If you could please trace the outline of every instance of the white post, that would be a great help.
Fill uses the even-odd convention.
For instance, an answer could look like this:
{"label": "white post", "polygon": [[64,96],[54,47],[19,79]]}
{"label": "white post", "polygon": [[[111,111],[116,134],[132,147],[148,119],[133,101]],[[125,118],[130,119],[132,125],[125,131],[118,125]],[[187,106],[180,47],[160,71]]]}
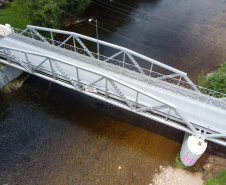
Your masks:
{"label": "white post", "polygon": [[206,142],[202,139],[200,139],[194,136],[195,135],[190,135],[187,133],[185,133],[185,134],[181,150],[180,154],[180,158],[184,165],[187,166],[191,166],[195,164],[196,162],[201,156],[205,151],[207,147],[207,142]]}

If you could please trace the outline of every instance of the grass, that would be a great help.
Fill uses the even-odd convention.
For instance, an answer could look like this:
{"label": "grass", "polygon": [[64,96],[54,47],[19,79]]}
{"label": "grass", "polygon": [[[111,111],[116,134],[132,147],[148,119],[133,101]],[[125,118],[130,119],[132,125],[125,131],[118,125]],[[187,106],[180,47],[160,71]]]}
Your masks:
{"label": "grass", "polygon": [[5,66],[1,63],[0,64],[0,72],[4,73],[2,72],[4,72],[1,68],[1,67]]}
{"label": "grass", "polygon": [[1,24],[5,25],[6,23],[12,25],[10,26],[18,28],[22,29],[25,29],[26,27],[30,22],[25,18],[20,16],[20,14],[19,14],[17,9],[13,2],[8,2],[7,4],[6,2],[4,9],[1,9],[0,24]]}
{"label": "grass", "polygon": [[186,167],[182,162],[180,158],[180,153],[178,153],[175,159],[175,165],[179,168],[186,168]]}
{"label": "grass", "polygon": [[205,181],[205,185],[226,185],[226,169],[225,169],[223,170],[222,170],[220,174],[218,176],[210,178],[207,178],[206,183]]}

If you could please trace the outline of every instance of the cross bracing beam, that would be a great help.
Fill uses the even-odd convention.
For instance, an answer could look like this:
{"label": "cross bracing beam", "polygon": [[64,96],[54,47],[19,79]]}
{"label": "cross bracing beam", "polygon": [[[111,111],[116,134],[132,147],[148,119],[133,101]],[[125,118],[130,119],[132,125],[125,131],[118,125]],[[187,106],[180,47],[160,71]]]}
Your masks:
{"label": "cross bracing beam", "polygon": [[72,35],[69,36],[69,37],[62,42],[59,46],[60,47],[66,43],[71,37],[72,39]]}
{"label": "cross bracing beam", "polygon": [[[88,95],[102,100],[118,106],[128,110],[173,127],[195,135],[203,135],[197,132],[197,128],[194,124],[189,122],[177,108],[177,107],[164,100],[160,99],[157,97],[151,94],[134,87],[120,80],[99,72],[95,72],[95,70],[79,66],[73,63],[68,62],[64,60],[60,60],[55,58],[48,55],[44,55],[33,52],[28,52],[23,50],[4,47],[0,46],[1,56],[4,58],[10,58],[11,62],[7,60],[1,60],[1,62],[12,66],[32,74],[72,89],[77,90]],[[156,103],[160,105],[159,109],[153,105],[153,109],[135,111],[142,107],[148,106],[142,103],[139,99],[143,96],[145,96],[153,102],[158,102]],[[93,94],[84,91],[82,87],[91,84],[97,88],[97,93]],[[87,77],[93,74],[99,76],[96,80],[92,78],[88,82],[83,76],[84,72],[88,73]],[[30,62],[32,66],[32,69],[37,69],[34,71],[32,71],[26,66],[28,63],[25,56],[22,61],[20,57],[25,53]],[[129,91],[133,91],[136,96],[128,98],[124,93],[125,89],[121,89],[124,88],[129,89]],[[69,72],[65,66],[72,68],[76,71],[76,69],[80,73],[74,73],[74,76]],[[79,90],[79,88],[75,88],[74,84],[76,84],[76,75],[78,75],[77,82],[78,80],[81,86]],[[214,133],[219,135],[212,136],[215,138],[221,137],[219,136],[225,137],[224,133]],[[205,139],[213,140],[220,143],[226,144],[219,140],[208,137]],[[54,71],[52,65],[53,65],[60,71]],[[95,81],[100,81],[105,85],[99,86],[101,85]],[[39,62],[34,61],[34,57],[37,61],[38,57],[40,57]],[[113,86],[105,86],[107,82]],[[9,52],[4,53],[4,50],[8,50]],[[45,62],[41,65],[39,64],[45,60]],[[106,98],[105,93],[109,94]],[[65,83],[66,79],[69,83]],[[137,104],[139,107],[133,106]],[[165,108],[169,108],[168,112]],[[54,78],[55,75],[58,78]],[[39,65],[38,69],[36,67]],[[59,79],[64,79],[63,81]]]}

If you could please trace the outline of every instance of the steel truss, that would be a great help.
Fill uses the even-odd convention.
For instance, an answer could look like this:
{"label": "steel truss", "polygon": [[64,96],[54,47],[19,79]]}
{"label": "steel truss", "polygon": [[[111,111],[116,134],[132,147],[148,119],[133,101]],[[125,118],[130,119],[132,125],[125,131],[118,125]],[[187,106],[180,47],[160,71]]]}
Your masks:
{"label": "steel truss", "polygon": [[[0,52],[2,59],[0,61],[5,64],[15,67],[34,75],[56,83],[104,101],[154,120],[202,138],[226,146],[226,133],[222,133],[214,130],[210,130],[205,128],[201,128],[193,123],[190,123],[177,108],[177,107],[150,94],[132,86],[120,80],[118,80],[100,72],[95,72],[91,69],[79,66],[66,61],[56,59],[56,58],[46,55],[41,55],[37,53],[0,46]],[[96,89],[95,93],[93,93],[86,91],[87,87],[91,87]],[[124,92],[129,92],[129,96]],[[69,73],[68,68],[69,70],[74,72]],[[38,63],[38,65],[36,61],[42,61]],[[87,78],[91,76],[94,78]]]}
{"label": "steel truss", "polygon": [[[145,61],[151,64],[150,69],[141,68],[136,61],[132,55],[127,51],[121,50],[109,57],[100,54],[99,52],[97,53],[90,52],[88,49],[79,38],[79,34],[74,33],[73,32],[74,36],[70,35],[62,42],[57,41],[53,39],[53,33],[56,33],[54,29],[47,28],[50,33],[51,39],[41,36],[39,32],[41,27],[29,26],[24,30],[21,30],[16,28],[12,29],[17,33],[21,35],[45,42],[46,43],[79,53],[80,54],[86,55],[92,58],[95,58],[103,61],[109,63],[140,73],[149,77],[149,76],[166,82],[192,90],[193,92],[190,91],[189,93],[177,88],[168,88],[164,85],[164,89],[169,90],[174,92],[175,90],[180,94],[191,98],[200,101],[225,109],[226,105],[222,104],[222,101],[226,95],[222,93],[209,89],[199,86],[193,84],[186,74],[180,71],[183,75],[181,75],[174,71],[171,71],[172,74],[168,74],[164,75],[153,70],[154,64],[160,68],[166,69],[168,70],[173,68],[166,65],[162,64],[154,60],[149,58],[152,61],[146,60],[146,56],[140,55],[145,57]],[[202,98],[202,94],[205,94],[219,98],[218,100],[212,100],[207,96]],[[73,46],[66,43],[71,39],[73,39]],[[133,63],[131,64],[127,63],[126,56]],[[79,43],[82,48],[76,46],[76,41]],[[57,33],[61,33],[66,32],[59,29]],[[120,57],[120,54],[123,58],[121,60],[115,57]],[[99,49],[99,40],[97,43]],[[111,47],[113,51],[116,48]],[[162,65],[166,66],[166,68],[162,67]],[[66,33],[72,33],[71,31]],[[116,47],[120,47],[115,45],[114,45]],[[134,53],[133,51],[130,52]],[[187,77],[182,76],[184,75]],[[93,42],[95,41],[90,41]],[[175,70],[178,71],[180,70]]]}
{"label": "steel truss", "polygon": [[[92,57],[93,58],[97,58],[101,60],[103,58],[103,61],[107,61],[112,60],[116,57],[120,55],[123,55],[122,63],[125,64],[125,58],[128,57],[135,67],[137,72],[151,76],[153,72],[155,75],[155,71],[153,69],[154,66],[164,69],[171,72],[173,74],[162,75],[156,78],[158,78],[162,80],[166,80],[170,78],[177,77],[178,77],[178,85],[179,85],[185,81],[189,87],[195,91],[200,92],[200,91],[187,76],[187,74],[181,71],[152,59],[133,51],[126,48],[109,43],[76,33],[67,31],[60,30],[41,27],[29,25],[27,25],[27,28],[21,32],[20,33],[21,35],[25,35],[25,33],[30,32],[33,39],[35,36],[41,40],[46,43],[49,43],[53,45],[56,45],[56,42],[53,38],[53,34],[57,34],[57,33],[65,35],[67,35],[67,37],[64,41],[57,45],[60,47],[64,45],[71,39],[73,39],[73,44],[75,48],[76,46],[76,40],[84,50],[88,56]],[[116,53],[106,59],[106,57],[101,57],[101,53],[94,54],[89,50],[81,40],[82,39],[87,40],[96,44],[98,44],[97,47],[101,47],[99,45],[106,46],[110,47],[113,50],[118,50]],[[140,66],[134,57],[145,61],[151,64],[150,70],[142,69]],[[51,39],[49,40],[41,35],[38,31],[47,32],[51,35]]]}

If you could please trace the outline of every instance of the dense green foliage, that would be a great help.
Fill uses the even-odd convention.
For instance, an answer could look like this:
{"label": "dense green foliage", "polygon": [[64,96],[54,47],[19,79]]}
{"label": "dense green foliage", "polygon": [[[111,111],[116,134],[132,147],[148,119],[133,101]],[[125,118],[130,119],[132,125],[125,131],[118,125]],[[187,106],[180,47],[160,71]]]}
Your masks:
{"label": "dense green foliage", "polygon": [[222,171],[218,176],[211,178],[209,178],[207,179],[205,184],[208,185],[226,185],[226,169],[222,170]]}
{"label": "dense green foliage", "polygon": [[211,74],[207,79],[206,83],[204,85],[205,88],[212,89],[219,92],[226,94],[226,72],[221,72],[217,71],[217,72]]}
{"label": "dense green foliage", "polygon": [[30,20],[32,24],[41,26],[46,27],[55,28],[59,28],[63,25],[62,19],[64,16],[69,14],[73,12],[76,12],[84,10],[90,3],[90,0],[15,0],[15,4],[17,7],[21,15],[25,18]]}
{"label": "dense green foliage", "polygon": [[31,23],[29,21],[29,20],[21,16],[18,12],[18,10],[14,3],[9,3],[5,4],[5,5],[4,9],[1,10],[0,23],[0,24],[4,24],[3,25],[7,23],[8,24],[9,24],[14,27],[22,29],[26,28],[26,25]]}
{"label": "dense green foliage", "polygon": [[213,72],[209,75],[206,77],[203,71],[198,75],[198,84],[201,86],[205,87],[205,88],[214,90],[220,92],[224,94],[226,94],[226,63],[224,63],[220,65],[217,71]]}

